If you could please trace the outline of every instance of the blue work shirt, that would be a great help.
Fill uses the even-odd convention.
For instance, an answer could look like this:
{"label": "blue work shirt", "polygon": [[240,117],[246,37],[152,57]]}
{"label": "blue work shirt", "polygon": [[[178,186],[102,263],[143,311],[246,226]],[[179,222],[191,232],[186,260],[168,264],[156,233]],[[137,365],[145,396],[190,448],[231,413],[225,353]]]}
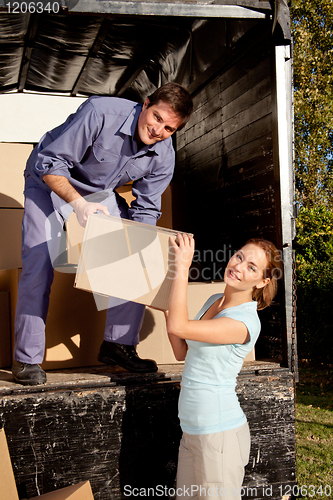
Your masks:
{"label": "blue work shirt", "polygon": [[70,115],[64,123],[44,135],[29,157],[24,175],[30,175],[48,192],[54,195],[43,181],[43,175],[50,174],[66,177],[74,188],[83,196],[106,190],[113,190],[133,180],[132,193],[135,198],[128,211],[130,219],[154,225],[161,214],[161,195],[169,184],[173,175],[175,155],[171,137],[151,145],[144,145],[140,150],[135,139],[135,132],[142,105],[125,99],[111,97],[93,96],[86,100],[75,113]]}

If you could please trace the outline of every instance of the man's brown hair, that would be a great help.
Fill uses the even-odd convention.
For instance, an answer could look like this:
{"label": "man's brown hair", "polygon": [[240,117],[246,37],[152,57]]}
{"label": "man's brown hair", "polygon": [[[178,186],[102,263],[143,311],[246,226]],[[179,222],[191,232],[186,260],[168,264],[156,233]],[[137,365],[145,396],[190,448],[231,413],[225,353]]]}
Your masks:
{"label": "man's brown hair", "polygon": [[181,130],[189,120],[193,111],[193,102],[191,96],[185,88],[179,84],[175,83],[169,83],[160,87],[152,94],[148,98],[149,102],[147,107],[158,104],[158,102],[162,101],[170,106],[176,114],[180,116],[181,122],[177,130]]}

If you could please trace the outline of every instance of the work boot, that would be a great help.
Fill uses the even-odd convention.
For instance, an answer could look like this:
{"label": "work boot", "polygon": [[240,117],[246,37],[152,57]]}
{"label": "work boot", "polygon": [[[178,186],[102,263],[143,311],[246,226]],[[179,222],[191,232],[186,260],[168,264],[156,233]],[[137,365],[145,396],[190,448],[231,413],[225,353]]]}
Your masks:
{"label": "work boot", "polygon": [[12,367],[12,374],[15,381],[16,382],[23,385],[38,385],[46,383],[46,378],[47,380],[46,374],[38,364],[32,364],[22,363],[14,360]]}
{"label": "work boot", "polygon": [[150,359],[140,359],[136,351],[135,346],[131,345],[118,344],[111,342],[103,341],[97,360],[105,364],[112,365],[116,364],[126,369],[131,372],[142,373],[152,373],[157,371],[158,369],[156,362]]}

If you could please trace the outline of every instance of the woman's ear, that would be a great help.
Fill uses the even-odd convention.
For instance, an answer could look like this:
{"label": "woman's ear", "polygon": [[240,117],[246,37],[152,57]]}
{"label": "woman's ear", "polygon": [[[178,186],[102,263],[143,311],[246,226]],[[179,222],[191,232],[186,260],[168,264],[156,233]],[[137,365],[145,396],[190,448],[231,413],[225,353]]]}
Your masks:
{"label": "woman's ear", "polygon": [[261,283],[260,283],[253,288],[257,289],[260,289],[264,287],[270,282],[270,278],[267,278],[263,279]]}

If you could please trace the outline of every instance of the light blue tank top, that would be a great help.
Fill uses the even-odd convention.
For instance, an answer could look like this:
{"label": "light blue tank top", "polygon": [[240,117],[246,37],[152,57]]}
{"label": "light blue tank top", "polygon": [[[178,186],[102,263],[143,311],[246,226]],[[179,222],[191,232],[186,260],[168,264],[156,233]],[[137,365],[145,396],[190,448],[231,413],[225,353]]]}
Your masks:
{"label": "light blue tank top", "polygon": [[[226,309],[217,314],[214,318],[227,317],[244,323],[248,330],[251,339],[247,344],[234,344],[228,345],[207,343],[187,340],[188,350],[183,371],[179,401],[179,417],[182,430],[189,434],[203,434],[219,432],[239,427],[246,422],[246,418],[240,406],[235,389],[236,385],[236,378],[242,366],[244,358],[252,349],[260,333],[260,323],[257,311],[257,302],[245,302],[238,306]],[[199,320],[214,302],[224,294],[214,294],[206,302],[195,318],[195,320]]]}

